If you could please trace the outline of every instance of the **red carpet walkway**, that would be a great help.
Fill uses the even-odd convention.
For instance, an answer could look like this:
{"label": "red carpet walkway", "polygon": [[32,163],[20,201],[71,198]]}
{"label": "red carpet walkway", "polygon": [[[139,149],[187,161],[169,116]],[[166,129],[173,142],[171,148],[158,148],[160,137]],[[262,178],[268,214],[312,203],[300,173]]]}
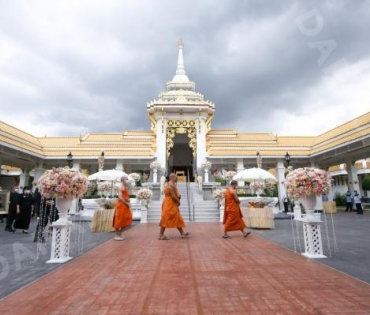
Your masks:
{"label": "red carpet walkway", "polygon": [[253,234],[245,240],[240,232],[229,233],[234,238],[226,240],[221,238],[221,225],[217,223],[199,224],[189,224],[188,231],[192,234],[186,239],[181,239],[177,230],[172,229],[165,232],[172,239],[160,242],[157,238],[159,228],[157,224],[142,224],[126,232],[126,241],[109,241],[79,258],[72,261],[46,276],[0,301],[0,314],[133,314],[283,314],[370,314],[370,286],[314,261],[292,252]]}

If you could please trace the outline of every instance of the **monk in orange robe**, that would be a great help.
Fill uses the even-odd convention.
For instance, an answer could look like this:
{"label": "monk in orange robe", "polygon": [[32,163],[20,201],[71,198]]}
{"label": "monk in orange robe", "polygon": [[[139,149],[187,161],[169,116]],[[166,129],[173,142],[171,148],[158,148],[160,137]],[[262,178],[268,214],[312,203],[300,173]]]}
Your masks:
{"label": "monk in orange robe", "polygon": [[240,202],[236,191],[237,181],[232,180],[229,187],[225,192],[225,204],[223,221],[224,227],[224,234],[222,237],[226,239],[231,238],[227,233],[229,231],[235,231],[240,230],[245,238],[251,233],[246,231],[246,224],[242,218],[242,214],[239,206]]}
{"label": "monk in orange robe", "polygon": [[113,226],[116,230],[114,240],[120,241],[124,240],[123,231],[124,228],[131,225],[133,220],[132,219],[132,215],[130,207],[129,188],[127,182],[128,177],[124,176],[121,179],[121,186],[118,197],[116,201],[115,212],[113,220]]}
{"label": "monk in orange robe", "polygon": [[162,206],[162,211],[161,215],[159,240],[168,240],[168,237],[164,235],[165,228],[177,228],[183,238],[189,235],[189,233],[184,231],[185,223],[182,217],[179,209],[181,196],[178,191],[176,186],[177,180],[177,175],[172,172],[169,176],[168,182],[164,189],[164,195],[165,195]]}

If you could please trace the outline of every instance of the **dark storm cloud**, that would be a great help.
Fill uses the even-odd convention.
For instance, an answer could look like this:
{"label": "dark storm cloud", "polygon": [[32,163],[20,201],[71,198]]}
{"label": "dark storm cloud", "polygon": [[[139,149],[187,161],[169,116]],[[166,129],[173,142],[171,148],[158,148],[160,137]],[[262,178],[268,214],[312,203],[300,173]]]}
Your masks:
{"label": "dark storm cloud", "polygon": [[[205,98],[217,104],[213,128],[236,128],[242,131],[305,134],[324,131],[364,112],[364,105],[369,101],[361,87],[369,81],[368,69],[370,49],[366,31],[370,27],[369,1],[194,1],[181,2],[164,1],[48,1],[30,2],[18,1],[0,2],[0,107],[8,106],[18,108],[18,115],[8,111],[1,119],[35,135],[74,135],[89,132],[120,132],[125,129],[149,130],[150,126],[146,112],[146,103],[156,98],[175,74],[177,58],[176,40],[181,36],[185,42],[184,55],[187,74]],[[319,49],[325,40],[336,46],[325,59]],[[331,121],[318,118],[312,119],[318,108],[324,110],[323,116],[332,113]],[[308,36],[302,29],[317,30]],[[349,102],[352,109],[351,113],[346,112]],[[284,123],[278,118],[284,114]]]}

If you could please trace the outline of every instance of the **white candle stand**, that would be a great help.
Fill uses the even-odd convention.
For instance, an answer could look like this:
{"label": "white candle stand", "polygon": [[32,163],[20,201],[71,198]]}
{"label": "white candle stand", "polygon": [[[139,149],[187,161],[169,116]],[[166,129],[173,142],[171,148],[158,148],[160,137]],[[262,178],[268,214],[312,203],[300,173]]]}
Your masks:
{"label": "white candle stand", "polygon": [[50,260],[46,261],[46,263],[64,263],[73,258],[69,256],[70,242],[70,238],[72,223],[71,221],[58,223],[59,219],[58,221],[52,223],[52,228],[53,232],[52,233],[51,256]]}
{"label": "white candle stand", "polygon": [[73,258],[69,256],[70,242],[71,228],[73,223],[68,220],[68,211],[70,208],[73,200],[73,196],[68,198],[56,198],[56,208],[58,209],[59,217],[57,221],[52,223],[53,234],[52,235],[51,254],[51,258],[45,263],[64,263]]}
{"label": "white candle stand", "polygon": [[303,230],[304,238],[305,252],[301,255],[311,258],[327,258],[323,253],[321,231],[320,225],[322,222],[318,216],[312,215],[311,214],[303,217],[301,220],[303,223]]}

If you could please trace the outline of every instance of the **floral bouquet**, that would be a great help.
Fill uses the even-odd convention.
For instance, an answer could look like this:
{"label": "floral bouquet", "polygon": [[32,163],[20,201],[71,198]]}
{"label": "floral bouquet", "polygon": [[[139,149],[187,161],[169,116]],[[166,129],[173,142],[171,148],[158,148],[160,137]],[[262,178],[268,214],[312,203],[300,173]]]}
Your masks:
{"label": "floral bouquet", "polygon": [[213,194],[213,198],[214,198],[216,202],[218,202],[222,201],[225,197],[225,191],[222,189],[217,189],[215,190],[214,190]]}
{"label": "floral bouquet", "polygon": [[251,183],[250,184],[250,189],[255,190],[262,190],[266,188],[266,185],[264,181],[255,181]]}
{"label": "floral bouquet", "polygon": [[149,201],[152,195],[152,191],[150,189],[146,188],[141,188],[143,189],[139,189],[136,193],[136,198],[144,205],[148,208]]}
{"label": "floral bouquet", "polygon": [[107,209],[114,209],[115,207],[116,202],[116,198],[112,199],[106,198],[100,198],[102,199],[97,199],[94,201],[102,207],[102,208]]}
{"label": "floral bouquet", "polygon": [[212,166],[212,163],[209,161],[205,161],[205,162],[201,164],[201,166],[203,169],[210,170]]}
{"label": "floral bouquet", "polygon": [[58,198],[79,197],[86,193],[88,187],[88,183],[87,178],[78,171],[65,167],[59,167],[48,170],[42,175],[38,181],[38,185],[40,193],[44,198]]}
{"label": "floral bouquet", "polygon": [[130,173],[129,176],[136,182],[140,181],[141,177],[142,176],[138,173]]}
{"label": "floral bouquet", "polygon": [[151,161],[150,168],[150,169],[155,170],[157,170],[161,168],[161,164],[159,162],[155,161],[153,161],[152,163]]}
{"label": "floral bouquet", "polygon": [[119,189],[118,188],[112,181],[102,181],[104,182],[99,182],[97,185],[97,189],[99,193],[99,195],[103,195],[108,196],[113,194],[113,191],[116,195],[117,194]]}
{"label": "floral bouquet", "polygon": [[234,171],[227,171],[225,175],[225,179],[229,181],[233,179],[233,178],[236,174],[236,172]]}
{"label": "floral bouquet", "polygon": [[306,167],[302,168],[299,168],[292,171],[286,176],[285,185],[288,196],[297,198],[308,195],[320,195],[328,193],[332,183],[332,179],[329,173],[323,170],[317,168],[311,167]]}
{"label": "floral bouquet", "polygon": [[93,193],[96,192],[97,188],[97,184],[96,181],[88,181],[88,184],[86,193],[89,195],[95,194]]}

